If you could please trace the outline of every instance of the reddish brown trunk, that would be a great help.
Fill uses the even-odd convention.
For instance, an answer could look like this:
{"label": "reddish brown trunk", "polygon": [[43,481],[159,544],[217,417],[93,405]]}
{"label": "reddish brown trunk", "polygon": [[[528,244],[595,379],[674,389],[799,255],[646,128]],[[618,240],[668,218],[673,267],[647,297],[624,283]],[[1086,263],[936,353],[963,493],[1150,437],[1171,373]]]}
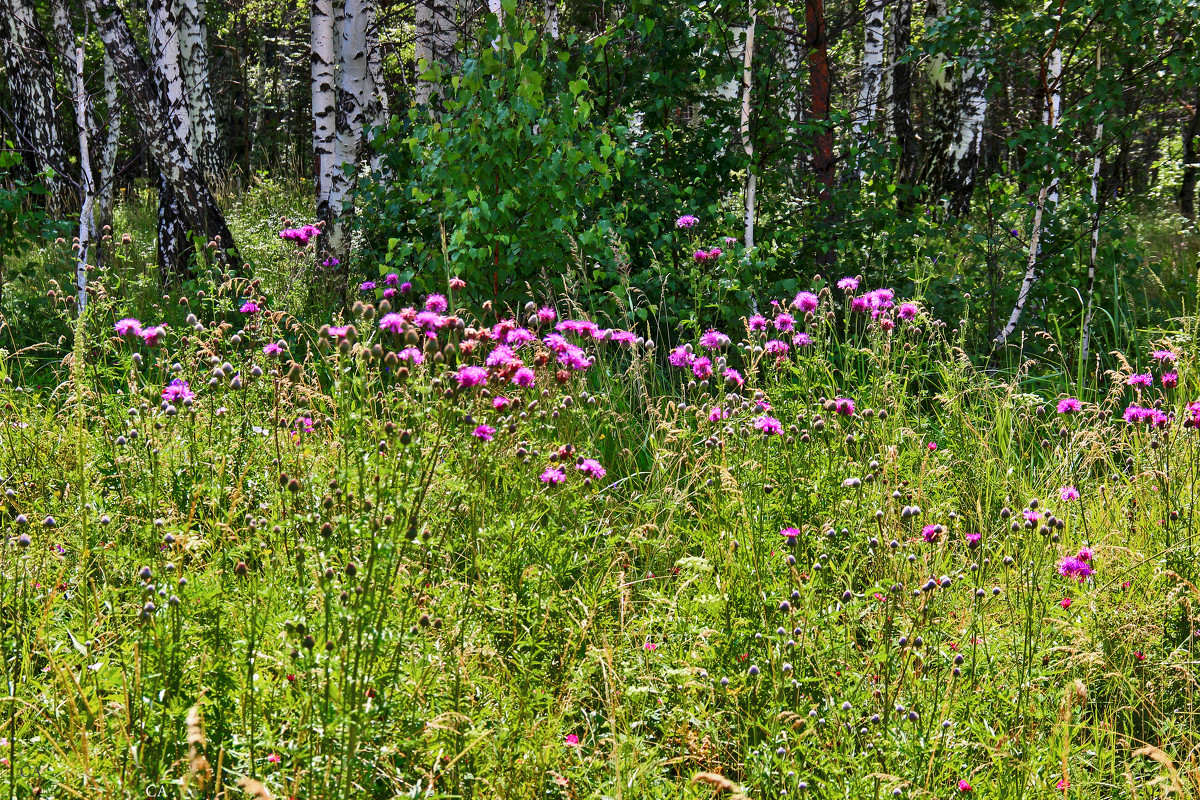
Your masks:
{"label": "reddish brown trunk", "polygon": [[[809,77],[811,101],[811,118],[816,127],[813,145],[813,163],[815,175],[821,186],[820,197],[824,203],[829,203],[834,182],[833,132],[829,124],[831,88],[824,0],[805,0],[806,24],[806,46],[808,50]],[[832,247],[818,258],[819,263],[832,265],[836,256]]]}

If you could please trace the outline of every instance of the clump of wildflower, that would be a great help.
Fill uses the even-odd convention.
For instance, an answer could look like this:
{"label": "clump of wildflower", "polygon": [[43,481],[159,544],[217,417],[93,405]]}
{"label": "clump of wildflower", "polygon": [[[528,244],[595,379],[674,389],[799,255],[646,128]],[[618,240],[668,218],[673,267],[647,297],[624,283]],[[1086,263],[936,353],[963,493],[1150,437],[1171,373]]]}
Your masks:
{"label": "clump of wildflower", "polygon": [[1073,578],[1081,583],[1088,577],[1095,572],[1090,565],[1076,556],[1069,556],[1062,559],[1058,565],[1058,573],[1064,577]]}
{"label": "clump of wildflower", "polygon": [[400,283],[400,279],[398,274],[394,273],[388,273],[384,279],[384,284],[387,286],[398,286]]}
{"label": "clump of wildflower", "polygon": [[448,306],[446,298],[439,294],[432,294],[427,297],[424,307],[426,311],[442,314],[447,310]]}
{"label": "clump of wildflower", "polygon": [[768,320],[763,316],[759,314],[751,315],[747,320],[747,327],[750,332],[762,332],[767,330],[768,324]]}
{"label": "clump of wildflower", "polygon": [[792,343],[797,347],[807,347],[812,345],[812,340],[809,334],[805,332],[798,332],[793,336]]}
{"label": "clump of wildflower", "polygon": [[682,229],[688,229],[694,227],[699,221],[697,217],[689,214],[682,215],[676,221],[677,228]]}
{"label": "clump of wildflower", "polygon": [[549,467],[538,477],[541,482],[551,485],[556,485],[566,480],[566,473],[560,468]]}
{"label": "clump of wildflower", "polygon": [[472,433],[473,436],[483,441],[488,442],[494,440],[495,428],[485,424],[481,424],[476,427]]}
{"label": "clump of wildflower", "polygon": [[1153,376],[1149,373],[1142,374],[1134,374],[1129,377],[1127,381],[1128,385],[1135,386],[1148,386],[1152,385]]}
{"label": "clump of wildflower", "polygon": [[692,365],[692,371],[697,379],[704,380],[712,376],[713,372],[712,367],[712,361],[707,357],[698,357],[693,360]]}
{"label": "clump of wildflower", "polygon": [[686,345],[681,345],[672,349],[668,357],[668,362],[673,366],[681,368],[690,367],[696,358],[693,353],[689,351]]}
{"label": "clump of wildflower", "polygon": [[547,306],[542,306],[537,312],[538,321],[544,324],[548,324],[554,321],[557,317],[557,313],[555,309]]}
{"label": "clump of wildflower", "polygon": [[1151,357],[1162,362],[1174,362],[1177,357],[1173,351],[1167,350],[1156,350],[1151,352]]}
{"label": "clump of wildflower", "polygon": [[1163,373],[1160,379],[1161,383],[1164,388],[1174,388],[1178,382],[1178,375],[1174,372]]}
{"label": "clump of wildflower", "polygon": [[908,321],[916,318],[919,312],[919,308],[915,303],[907,302],[900,305],[898,313],[900,319]]}
{"label": "clump of wildflower", "polygon": [[1079,400],[1074,398],[1064,398],[1057,403],[1057,414],[1071,414],[1081,411],[1081,404]]}
{"label": "clump of wildflower", "polygon": [[313,225],[305,225],[298,228],[283,229],[279,233],[280,238],[285,240],[294,242],[299,246],[306,246],[311,239],[318,237],[321,233],[321,229]]}
{"label": "clump of wildflower", "polygon": [[859,279],[856,277],[844,277],[837,281],[837,288],[845,292],[851,292],[856,291],[859,285]]}
{"label": "clump of wildflower", "polygon": [[150,347],[157,347],[166,333],[166,325],[159,325],[142,329],[140,335],[146,345]]}
{"label": "clump of wildflower", "polygon": [[117,335],[122,337],[135,336],[140,336],[142,331],[141,324],[136,318],[125,318],[120,320],[115,324],[114,329]]}
{"label": "clump of wildflower", "polygon": [[359,288],[361,292],[373,292],[376,288],[376,282],[368,280],[361,283]]}
{"label": "clump of wildflower", "polygon": [[262,351],[265,355],[272,356],[282,355],[285,351],[284,343],[280,342],[271,342],[267,344],[262,348]]}
{"label": "clump of wildflower", "polygon": [[786,354],[790,349],[788,343],[781,340],[770,340],[765,343],[764,348],[765,352],[771,355],[782,356]]}
{"label": "clump of wildflower", "polygon": [[240,308],[240,313],[250,315],[257,313],[261,310],[258,304],[252,301],[246,301]]}
{"label": "clump of wildflower", "polygon": [[853,399],[845,398],[835,398],[835,409],[836,413],[846,416],[853,416],[855,413],[855,402]]}
{"label": "clump of wildflower", "polygon": [[382,316],[379,322],[379,326],[380,330],[389,332],[395,334],[401,334],[404,330],[404,319],[400,313],[392,312]]}
{"label": "clump of wildflower", "polygon": [[777,331],[784,332],[790,332],[794,330],[795,324],[795,320],[793,316],[785,312],[777,315],[774,320],[773,323]]}
{"label": "clump of wildflower", "polygon": [[527,367],[520,367],[514,374],[511,380],[512,383],[522,388],[527,388],[533,385],[535,381],[535,374],[533,370]]}
{"label": "clump of wildflower", "polygon": [[1080,499],[1080,494],[1076,487],[1072,486],[1066,486],[1059,489],[1060,499],[1065,502]]}

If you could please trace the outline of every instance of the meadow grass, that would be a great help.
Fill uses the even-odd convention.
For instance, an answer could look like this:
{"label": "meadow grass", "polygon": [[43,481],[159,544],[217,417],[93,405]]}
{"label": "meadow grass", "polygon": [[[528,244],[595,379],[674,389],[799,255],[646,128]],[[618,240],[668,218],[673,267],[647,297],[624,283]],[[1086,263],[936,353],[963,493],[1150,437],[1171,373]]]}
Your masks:
{"label": "meadow grass", "polygon": [[[1197,349],[1189,327],[1126,357],[1098,390],[1077,401],[1027,374],[1028,364],[989,374],[970,363],[953,328],[877,289],[817,287],[722,335],[709,332],[669,346],[580,317],[566,300],[542,297],[517,310],[481,305],[455,280],[442,295],[415,298],[382,278],[345,319],[308,323],[281,283],[234,279],[141,306],[140,321],[125,320],[129,302],[99,277],[88,313],[72,320],[73,350],[61,365],[24,372],[21,355],[2,362],[0,616],[5,678],[0,698],[0,797],[713,797],[1144,797],[1194,793],[1196,590]],[[260,254],[300,274],[317,256],[276,242]]]}

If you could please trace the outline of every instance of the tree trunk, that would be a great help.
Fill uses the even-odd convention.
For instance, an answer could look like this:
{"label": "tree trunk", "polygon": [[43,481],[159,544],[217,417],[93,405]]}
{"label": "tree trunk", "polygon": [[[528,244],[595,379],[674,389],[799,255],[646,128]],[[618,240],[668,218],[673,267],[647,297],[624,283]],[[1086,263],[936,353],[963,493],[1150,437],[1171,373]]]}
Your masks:
{"label": "tree trunk", "polygon": [[981,34],[969,51],[970,66],[965,69],[960,86],[958,128],[949,154],[945,184],[950,196],[949,207],[952,214],[963,215],[969,211],[981,154],[984,125],[988,108],[987,90],[990,76],[983,62],[983,37],[990,28],[990,12],[984,9]]}
{"label": "tree trunk", "polygon": [[101,230],[106,226],[111,226],[113,221],[112,211],[114,192],[115,171],[121,132],[121,112],[119,94],[119,84],[113,59],[105,51],[104,58],[104,78],[106,111],[107,117],[104,142],[101,150],[95,212],[96,221]]}
{"label": "tree trunk", "polygon": [[[1098,250],[1101,207],[1101,199],[1099,195],[1099,178],[1102,161],[1103,122],[1099,122],[1096,129],[1095,140],[1095,152],[1092,164],[1090,194],[1092,207],[1091,217],[1090,243],[1087,281],[1085,292],[1087,300],[1081,340],[1080,363],[1082,369],[1086,370],[1088,363],[1090,340],[1090,328],[1094,313],[1094,292]],[[1098,47],[1097,54],[1097,67],[1099,67],[1100,53]]]}
{"label": "tree trunk", "polygon": [[560,36],[558,5],[557,0],[544,0],[544,7],[545,27],[547,35],[553,40],[558,40]]}
{"label": "tree trunk", "polygon": [[865,8],[864,45],[861,67],[862,72],[860,90],[852,124],[853,138],[859,152],[854,167],[855,179],[862,181],[861,159],[870,142],[870,129],[877,113],[880,88],[883,70],[884,40],[884,14],[885,0],[867,0]]}
{"label": "tree trunk", "polygon": [[[935,52],[927,59],[925,71],[929,84],[929,100],[924,114],[924,162],[919,182],[927,187],[932,198],[940,199],[945,189],[950,156],[959,118],[956,99],[955,64],[944,53]],[[945,0],[928,0],[925,13],[925,35],[928,42],[937,23],[947,12]]]}
{"label": "tree trunk", "polygon": [[33,170],[44,175],[43,182],[50,195],[52,211],[69,207],[70,184],[66,179],[69,157],[58,125],[54,100],[54,77],[47,43],[38,24],[32,0],[0,0],[0,13],[3,17],[7,35],[3,37],[4,62],[12,105],[12,122],[17,141],[17,149],[31,156]]}
{"label": "tree trunk", "polygon": [[181,71],[186,94],[186,101],[196,161],[211,185],[224,179],[226,171],[223,141],[218,127],[211,89],[205,0],[176,0],[175,12]]}
{"label": "tree trunk", "polygon": [[349,243],[347,222],[352,213],[353,192],[358,172],[358,156],[363,135],[365,93],[368,86],[368,76],[366,48],[366,28],[369,21],[365,0],[346,0],[338,50],[339,65],[337,95],[336,135],[330,196],[331,222],[326,229],[326,250],[340,262],[343,275],[348,272]]}
{"label": "tree trunk", "polygon": [[1196,140],[1200,133],[1200,90],[1197,90],[1196,100],[1190,122],[1183,132],[1183,170],[1178,198],[1180,213],[1189,220],[1195,221],[1195,192],[1200,165],[1200,155],[1197,151]]}
{"label": "tree trunk", "polygon": [[[1027,268],[1008,322],[994,340],[995,346],[1001,346],[1015,330],[1041,272],[1043,219],[1048,209],[1052,220],[1054,207],[1058,199],[1058,176],[1054,171],[1039,193],[1030,240]],[[1058,117],[1061,104],[1061,75],[1062,57],[1061,50],[1053,46],[1042,71],[1046,92],[1043,122],[1051,128],[1058,128]]]}
{"label": "tree trunk", "polygon": [[84,78],[84,50],[81,43],[75,50],[75,108],[78,131],[80,158],[81,192],[82,202],[79,217],[79,245],[76,272],[77,307],[79,315],[85,313],[87,302],[88,260],[91,238],[95,230],[94,207],[94,187],[90,157],[89,142],[92,131],[88,126],[90,101],[86,89]]}
{"label": "tree trunk", "polygon": [[336,136],[336,99],[335,72],[337,44],[334,35],[334,0],[313,0],[311,7],[311,90],[314,125],[313,141],[314,177],[317,218],[325,221],[327,228],[332,221],[330,202],[334,165],[334,147]]}
{"label": "tree trunk", "polygon": [[147,32],[158,92],[166,107],[165,121],[169,120],[177,136],[187,149],[194,162],[195,152],[187,93],[183,78],[178,26],[174,9],[174,0],[147,0]]}
{"label": "tree trunk", "polygon": [[744,33],[742,93],[740,132],[743,149],[748,159],[745,192],[744,225],[744,244],[747,249],[754,247],[756,177],[754,159],[754,149],[750,128],[754,42],[757,17],[751,2],[749,24]]}
{"label": "tree trunk", "polygon": [[904,60],[911,45],[911,26],[912,0],[897,0],[893,10],[891,30],[891,55],[892,61],[889,103],[891,132],[899,147],[899,161],[896,179],[903,183],[910,183],[916,175],[916,143],[911,121],[912,66]]}
{"label": "tree trunk", "polygon": [[457,40],[457,0],[417,0],[415,23],[416,29],[415,47],[416,73],[415,104],[436,113],[444,92],[437,68],[453,70],[456,66],[455,47]]}
{"label": "tree trunk", "polygon": [[364,95],[364,115],[366,127],[366,136],[363,141],[364,159],[370,166],[371,173],[380,179],[384,179],[381,157],[371,145],[376,137],[389,123],[389,112],[378,31],[377,10],[372,0],[364,4],[367,19],[365,40],[367,69],[367,84]]}
{"label": "tree trunk", "polygon": [[[215,199],[171,119],[169,99],[161,95],[138,49],[128,23],[115,0],[85,0],[89,12],[97,23],[107,53],[112,59],[124,90],[135,113],[141,135],[151,156],[160,166],[161,184],[169,190],[169,205],[175,207],[174,217],[182,228],[217,244],[216,252],[227,268],[234,269],[237,263],[235,242]],[[190,245],[166,263],[159,263],[163,281],[178,277],[186,266],[191,249]]]}
{"label": "tree trunk", "polygon": [[[821,187],[819,196],[828,209],[834,182],[833,130],[829,124],[831,88],[824,0],[805,0],[806,26],[806,46],[808,51],[809,83],[811,98],[811,119],[814,124],[813,163],[816,178]],[[818,255],[818,263],[827,266],[836,262],[835,248],[830,244],[829,249]],[[827,215],[826,221],[832,225],[832,218]]]}

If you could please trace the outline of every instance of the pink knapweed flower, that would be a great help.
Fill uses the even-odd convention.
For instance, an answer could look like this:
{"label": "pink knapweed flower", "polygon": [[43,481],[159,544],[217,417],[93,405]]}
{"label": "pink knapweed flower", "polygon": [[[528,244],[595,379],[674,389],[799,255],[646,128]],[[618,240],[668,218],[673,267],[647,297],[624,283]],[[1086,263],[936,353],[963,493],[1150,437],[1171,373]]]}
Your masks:
{"label": "pink knapweed flower", "polygon": [[1066,501],[1078,500],[1080,498],[1080,494],[1076,487],[1072,486],[1067,486],[1060,488],[1059,492],[1061,500]]}
{"label": "pink knapweed flower", "polygon": [[837,281],[837,288],[845,292],[852,292],[858,289],[859,283],[859,279],[856,277],[844,277]]}
{"label": "pink knapweed flower", "polygon": [[244,314],[251,315],[259,312],[260,308],[256,302],[248,301],[243,303],[239,310]]}
{"label": "pink knapweed flower", "polygon": [[541,482],[551,485],[556,485],[566,480],[566,473],[560,468],[549,467],[538,477]]}
{"label": "pink knapweed flower", "polygon": [[477,366],[466,366],[460,368],[456,375],[456,379],[460,387],[467,388],[478,386],[486,383],[488,376],[488,371],[486,368]]}
{"label": "pink knapweed flower", "polygon": [[1128,379],[1128,385],[1135,386],[1148,386],[1152,385],[1153,376],[1149,373],[1143,374],[1133,374]]}
{"label": "pink knapweed flower", "polygon": [[802,291],[796,295],[791,304],[795,308],[802,314],[813,311],[818,307],[819,301],[818,296],[812,292]]}
{"label": "pink knapweed flower", "polygon": [[783,431],[782,426],[779,420],[769,416],[764,415],[755,419],[754,423],[754,427],[766,436],[777,435],[781,435]]}
{"label": "pink knapweed flower", "polygon": [[1058,565],[1058,571],[1060,575],[1078,580],[1081,584],[1088,577],[1094,573],[1094,570],[1084,561],[1075,556],[1069,556],[1062,559]]}
{"label": "pink knapweed flower", "polygon": [[682,229],[686,229],[694,227],[699,221],[697,217],[689,214],[682,215],[676,221],[677,228]]}
{"label": "pink knapweed flower", "polygon": [[1081,405],[1080,401],[1074,398],[1066,398],[1059,401],[1057,405],[1057,413],[1062,414],[1068,414],[1075,413],[1081,410]]}
{"label": "pink knapweed flower", "polygon": [[586,458],[575,467],[587,476],[597,480],[606,476],[606,470],[597,459]]}
{"label": "pink knapweed flower", "polygon": [[125,318],[120,320],[115,324],[114,329],[117,335],[122,337],[133,336],[140,336],[142,329],[139,320],[132,318]]}

